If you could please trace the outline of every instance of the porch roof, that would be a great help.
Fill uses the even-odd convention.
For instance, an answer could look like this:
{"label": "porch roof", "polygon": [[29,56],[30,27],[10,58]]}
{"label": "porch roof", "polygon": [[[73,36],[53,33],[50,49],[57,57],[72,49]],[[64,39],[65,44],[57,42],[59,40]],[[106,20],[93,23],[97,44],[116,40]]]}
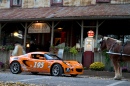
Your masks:
{"label": "porch roof", "polygon": [[61,20],[72,19],[130,19],[130,4],[115,5],[114,3],[114,5],[108,4],[96,4],[98,5],[94,5],[79,7],[52,7],[36,8],[14,8],[4,9],[0,9],[0,21],[25,21],[42,20],[59,20],[63,19]]}

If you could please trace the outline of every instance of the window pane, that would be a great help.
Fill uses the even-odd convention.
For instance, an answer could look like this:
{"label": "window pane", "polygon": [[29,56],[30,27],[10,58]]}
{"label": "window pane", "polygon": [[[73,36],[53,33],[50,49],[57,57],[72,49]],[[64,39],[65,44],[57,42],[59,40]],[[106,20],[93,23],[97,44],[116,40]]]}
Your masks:
{"label": "window pane", "polygon": [[19,5],[20,4],[20,0],[13,0],[13,5]]}
{"label": "window pane", "polygon": [[53,0],[53,3],[62,3],[62,0]]}
{"label": "window pane", "polygon": [[110,2],[110,0],[97,0],[97,2]]}

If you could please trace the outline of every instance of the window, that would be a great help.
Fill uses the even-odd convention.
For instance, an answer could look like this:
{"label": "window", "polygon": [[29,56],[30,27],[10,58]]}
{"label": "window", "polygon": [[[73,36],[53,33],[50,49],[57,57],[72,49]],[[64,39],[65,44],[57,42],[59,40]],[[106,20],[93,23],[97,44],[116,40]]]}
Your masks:
{"label": "window", "polygon": [[51,6],[62,6],[63,4],[63,0],[51,0]]}
{"label": "window", "polygon": [[53,3],[62,3],[62,0],[53,0]]}
{"label": "window", "polygon": [[10,0],[11,6],[21,6],[21,4],[22,0]]}
{"label": "window", "polygon": [[96,2],[110,2],[110,0],[96,0]]}

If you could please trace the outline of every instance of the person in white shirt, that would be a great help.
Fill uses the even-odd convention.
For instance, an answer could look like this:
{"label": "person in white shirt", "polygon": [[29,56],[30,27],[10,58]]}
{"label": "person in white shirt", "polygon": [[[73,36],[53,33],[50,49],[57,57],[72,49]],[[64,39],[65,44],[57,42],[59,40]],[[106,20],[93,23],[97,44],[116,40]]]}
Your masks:
{"label": "person in white shirt", "polygon": [[25,54],[25,51],[22,46],[19,42],[16,42],[15,45],[15,47],[13,51],[12,52],[12,56],[17,56]]}

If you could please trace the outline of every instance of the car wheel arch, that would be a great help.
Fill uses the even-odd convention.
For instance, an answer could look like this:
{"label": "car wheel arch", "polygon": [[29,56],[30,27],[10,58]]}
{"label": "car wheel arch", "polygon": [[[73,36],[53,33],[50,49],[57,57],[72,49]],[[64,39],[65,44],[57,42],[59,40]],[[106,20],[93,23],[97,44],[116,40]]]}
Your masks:
{"label": "car wheel arch", "polygon": [[55,63],[51,66],[50,70],[50,74],[54,65],[58,64],[62,67],[63,73],[64,75],[64,70],[62,65],[59,63]]}
{"label": "car wheel arch", "polygon": [[18,62],[20,65],[20,62],[16,60],[15,60],[11,62],[9,66],[10,69],[10,65],[14,62]]}
{"label": "car wheel arch", "polygon": [[[22,68],[20,62],[19,62],[15,60],[16,61],[12,61],[9,66],[10,70],[12,70],[11,67],[10,66],[14,63],[18,63],[19,67],[20,67],[18,72],[13,74],[17,74],[22,72]],[[14,73],[12,71],[10,72]]]}

